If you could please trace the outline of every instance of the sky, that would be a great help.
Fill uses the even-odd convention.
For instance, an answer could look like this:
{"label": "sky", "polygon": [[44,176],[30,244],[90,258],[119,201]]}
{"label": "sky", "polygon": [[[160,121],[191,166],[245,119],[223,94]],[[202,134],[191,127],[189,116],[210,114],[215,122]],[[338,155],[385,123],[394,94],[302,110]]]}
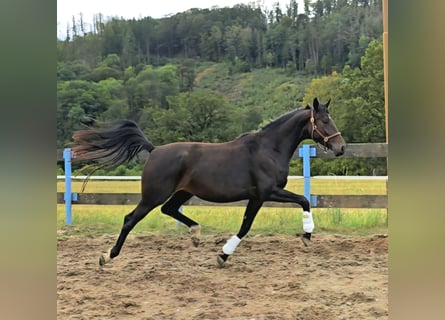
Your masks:
{"label": "sky", "polygon": [[[206,0],[111,0],[57,0],[57,36],[64,40],[68,22],[71,26],[72,17],[78,20],[81,13],[88,32],[90,30],[88,27],[92,21],[95,14],[102,13],[105,18],[110,17],[115,17],[129,19],[134,18],[138,19],[144,17],[149,16],[153,18],[159,18],[180,12],[183,12],[191,8],[211,8],[215,6],[222,7],[232,7],[237,4],[260,3],[264,8],[271,9],[277,1],[280,3],[280,7],[284,10],[290,0]],[[300,12],[303,12],[303,0],[297,0]]]}

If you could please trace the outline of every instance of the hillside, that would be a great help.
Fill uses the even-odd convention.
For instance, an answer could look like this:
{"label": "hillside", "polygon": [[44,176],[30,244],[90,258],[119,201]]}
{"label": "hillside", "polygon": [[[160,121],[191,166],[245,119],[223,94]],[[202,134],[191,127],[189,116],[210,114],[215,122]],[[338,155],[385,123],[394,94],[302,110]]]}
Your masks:
{"label": "hillside", "polygon": [[217,63],[208,65],[196,75],[195,82],[196,89],[207,89],[221,93],[229,104],[235,107],[244,108],[254,108],[263,115],[265,121],[272,119],[283,113],[300,106],[306,89],[310,84],[312,77],[302,74],[297,76],[291,75],[280,69],[274,68],[268,68],[256,69],[249,72],[242,73],[230,74],[228,67],[222,63]]}

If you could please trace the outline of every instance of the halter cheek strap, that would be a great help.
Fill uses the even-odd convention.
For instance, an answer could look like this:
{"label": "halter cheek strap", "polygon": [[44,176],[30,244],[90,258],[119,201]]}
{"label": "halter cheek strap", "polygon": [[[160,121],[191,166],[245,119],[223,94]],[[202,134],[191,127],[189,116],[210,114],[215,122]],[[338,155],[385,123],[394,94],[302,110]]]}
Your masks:
{"label": "halter cheek strap", "polygon": [[328,136],[325,136],[317,127],[315,123],[315,117],[314,119],[313,109],[311,109],[311,115],[310,120],[312,127],[311,135],[311,139],[314,140],[314,131],[318,133],[321,138],[323,138],[324,143],[326,143],[332,138],[336,136],[341,135],[341,132],[338,131]]}

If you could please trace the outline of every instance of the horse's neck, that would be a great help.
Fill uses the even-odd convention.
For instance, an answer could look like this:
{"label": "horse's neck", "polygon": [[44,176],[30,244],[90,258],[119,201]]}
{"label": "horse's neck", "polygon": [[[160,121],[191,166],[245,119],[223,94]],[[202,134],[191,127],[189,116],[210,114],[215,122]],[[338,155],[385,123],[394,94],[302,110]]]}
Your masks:
{"label": "horse's neck", "polygon": [[310,115],[309,111],[301,110],[281,125],[271,129],[269,133],[264,135],[267,142],[273,149],[278,150],[282,154],[290,161],[291,158],[299,144],[304,140],[310,138],[308,127],[310,124]]}

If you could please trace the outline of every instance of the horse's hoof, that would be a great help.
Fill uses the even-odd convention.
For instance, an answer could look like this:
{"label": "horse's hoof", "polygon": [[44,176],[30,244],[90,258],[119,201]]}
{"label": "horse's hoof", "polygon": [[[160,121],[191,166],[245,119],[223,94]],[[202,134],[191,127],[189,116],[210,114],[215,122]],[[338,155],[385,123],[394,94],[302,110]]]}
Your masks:
{"label": "horse's hoof", "polygon": [[102,253],[99,259],[99,266],[103,266],[104,265],[111,260],[110,256],[111,250],[110,248],[106,253]]}
{"label": "horse's hoof", "polygon": [[194,236],[192,236],[192,242],[194,246],[194,247],[198,247],[200,243],[200,239]]}
{"label": "horse's hoof", "polygon": [[99,266],[103,266],[105,263],[105,259],[103,254],[101,254],[101,256],[99,258]]}
{"label": "horse's hoof", "polygon": [[221,256],[219,254],[217,257],[217,261],[218,265],[220,268],[224,268],[225,266],[225,262]]}
{"label": "horse's hoof", "polygon": [[226,267],[226,263],[228,256],[229,255],[223,254],[219,255],[217,255],[217,262],[219,267],[222,268]]}
{"label": "horse's hoof", "polygon": [[311,233],[305,233],[301,235],[300,234],[300,238],[303,243],[305,247],[307,247],[311,240]]}
{"label": "horse's hoof", "polygon": [[190,232],[192,235],[191,240],[192,238],[192,242],[195,247],[198,247],[200,243],[201,227],[198,225],[192,225],[194,226],[190,227]]}

